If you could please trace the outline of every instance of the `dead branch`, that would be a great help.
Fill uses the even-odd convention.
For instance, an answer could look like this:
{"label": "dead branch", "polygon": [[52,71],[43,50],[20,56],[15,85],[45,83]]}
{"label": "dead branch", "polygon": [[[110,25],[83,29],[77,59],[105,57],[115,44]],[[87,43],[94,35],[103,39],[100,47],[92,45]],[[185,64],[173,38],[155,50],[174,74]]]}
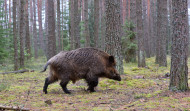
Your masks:
{"label": "dead branch", "polygon": [[31,109],[26,108],[22,108],[15,106],[4,106],[0,105],[0,110],[14,110],[25,111],[29,111]]}
{"label": "dead branch", "polygon": [[15,73],[20,73],[29,72],[29,70],[25,69],[21,70],[6,72],[0,73],[1,74],[5,74],[14,73],[17,74]]}

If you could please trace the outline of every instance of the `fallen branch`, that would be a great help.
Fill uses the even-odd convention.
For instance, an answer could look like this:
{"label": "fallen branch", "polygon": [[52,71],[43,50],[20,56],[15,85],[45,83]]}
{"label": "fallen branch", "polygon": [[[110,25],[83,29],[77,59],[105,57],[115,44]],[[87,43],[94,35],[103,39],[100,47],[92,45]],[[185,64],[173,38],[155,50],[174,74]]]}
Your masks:
{"label": "fallen branch", "polygon": [[19,110],[24,111],[29,111],[31,109],[26,108],[22,108],[14,106],[4,106],[0,105],[0,110],[17,110],[21,111]]}
{"label": "fallen branch", "polygon": [[25,69],[21,70],[6,72],[0,73],[0,74],[4,74],[15,73],[20,73],[29,72],[29,70]]}

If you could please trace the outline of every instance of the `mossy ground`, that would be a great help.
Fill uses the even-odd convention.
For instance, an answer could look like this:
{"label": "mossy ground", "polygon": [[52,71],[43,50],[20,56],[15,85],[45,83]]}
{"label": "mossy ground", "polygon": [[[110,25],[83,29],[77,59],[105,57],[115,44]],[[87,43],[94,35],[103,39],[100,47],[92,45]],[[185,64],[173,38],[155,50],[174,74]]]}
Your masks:
{"label": "mossy ground", "polygon": [[[122,81],[119,82],[103,78],[104,79],[100,79],[98,87],[96,87],[96,93],[90,93],[86,91],[87,86],[84,80],[77,81],[75,84],[70,83],[67,88],[71,90],[72,94],[69,95],[64,93],[59,85],[59,81],[49,86],[48,90],[48,94],[44,94],[42,91],[44,80],[48,76],[48,71],[43,73],[39,73],[45,63],[45,58],[41,58],[30,62],[27,66],[28,69],[34,69],[34,72],[30,72],[15,74],[10,74],[0,75],[0,105],[12,106],[16,106],[28,108],[32,110],[50,110],[54,111],[67,110],[79,110],[81,111],[86,110],[97,111],[124,110],[163,110],[190,110],[190,92],[180,92],[176,93],[168,90],[169,78],[165,78],[164,75],[169,72],[169,67],[170,61],[168,58],[168,68],[160,67],[154,63],[155,58],[147,59],[147,68],[138,68],[136,63],[130,63],[124,64],[124,74],[122,74]],[[8,65],[1,68],[0,72],[5,72],[10,70],[13,65]],[[49,105],[44,101],[51,100],[52,104],[53,105]]]}

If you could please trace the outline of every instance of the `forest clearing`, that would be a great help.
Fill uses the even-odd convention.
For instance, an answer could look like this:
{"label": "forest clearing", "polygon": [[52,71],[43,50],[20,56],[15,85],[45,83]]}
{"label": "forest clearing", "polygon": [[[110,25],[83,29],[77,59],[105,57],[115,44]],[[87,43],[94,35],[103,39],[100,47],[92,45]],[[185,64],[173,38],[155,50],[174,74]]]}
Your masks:
{"label": "forest clearing", "polygon": [[[99,84],[96,88],[96,92],[90,93],[86,91],[87,87],[86,83],[82,79],[74,84],[69,83],[68,87],[71,91],[70,95],[64,93],[59,85],[59,82],[50,85],[48,91],[48,95],[43,93],[44,78],[48,75],[48,71],[41,73],[40,72],[43,68],[45,62],[45,58],[41,58],[27,65],[29,70],[36,70],[33,72],[29,72],[13,74],[0,74],[0,105],[11,106],[15,106],[27,108],[31,110],[41,110],[45,111],[47,110],[58,111],[62,110],[66,111],[73,110],[78,111],[85,110],[98,111],[133,110],[131,111],[138,110],[176,110],[181,111],[190,110],[190,92],[172,92],[168,90],[169,82],[169,77],[165,77],[165,74],[169,72],[169,68],[163,67],[158,67],[158,64],[153,63],[155,58],[151,58],[147,59],[147,68],[138,68],[136,63],[130,63],[124,64],[124,74],[121,75],[122,79],[120,82],[108,79],[100,79]],[[5,71],[14,66],[8,66],[1,68],[1,72]],[[187,65],[190,66],[190,60]],[[170,64],[167,65],[170,66]]]}

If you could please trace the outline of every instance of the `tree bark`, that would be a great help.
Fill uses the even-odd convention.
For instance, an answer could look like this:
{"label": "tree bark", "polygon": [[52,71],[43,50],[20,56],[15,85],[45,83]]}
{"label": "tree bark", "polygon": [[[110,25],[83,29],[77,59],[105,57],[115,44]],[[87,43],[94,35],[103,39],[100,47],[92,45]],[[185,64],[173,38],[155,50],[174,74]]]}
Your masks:
{"label": "tree bark", "polygon": [[75,35],[74,37],[75,41],[74,39],[75,43],[75,48],[80,48],[80,30],[79,23],[80,25],[81,15],[80,17],[81,14],[80,13],[78,0],[74,0],[74,25],[75,25],[74,29]]}
{"label": "tree bark", "polygon": [[86,41],[85,42],[85,47],[90,47],[90,40],[89,29],[88,24],[89,26],[88,21],[88,0],[84,0],[84,21],[85,29],[84,33]]}
{"label": "tree bark", "polygon": [[17,36],[16,23],[16,9],[17,1],[15,0],[11,1],[13,2],[13,32],[14,46],[14,70],[18,70],[19,65],[18,64],[18,41]]}
{"label": "tree bark", "polygon": [[94,47],[99,48],[99,0],[94,0],[94,24],[95,22],[94,27]]}
{"label": "tree bark", "polygon": [[34,17],[33,26],[33,38],[34,42],[33,40],[34,44],[33,42],[34,46],[34,56],[37,60],[38,56],[38,44],[37,35],[36,22],[36,0],[33,0],[33,13]]}
{"label": "tree bark", "polygon": [[70,18],[70,41],[71,49],[74,49],[75,48],[74,43],[75,31],[75,27],[74,29],[75,26],[74,21],[75,21],[74,17],[75,19],[74,14],[74,10],[75,12],[74,7],[74,0],[70,0],[70,12],[69,10]]}
{"label": "tree bark", "polygon": [[[132,28],[128,29],[132,31],[132,32],[136,33],[136,27],[137,19],[136,15],[137,17],[136,12],[136,1],[135,0],[131,0],[130,3],[130,20],[129,21],[133,24],[134,28]],[[129,54],[131,59],[130,62],[132,59],[132,62],[136,62],[136,54],[137,56],[136,51],[133,51]],[[134,39],[130,39],[132,43],[136,43],[136,39],[137,41],[136,36],[135,34],[133,38]]]}
{"label": "tree bark", "polygon": [[136,0],[136,8],[137,22],[137,32],[138,46],[138,67],[144,67],[146,66],[145,59],[144,43],[143,32],[143,27],[142,12],[142,1],[140,0]]}
{"label": "tree bark", "polygon": [[58,41],[58,51],[61,51],[62,49],[62,42],[63,42],[61,38],[62,38],[61,35],[60,28],[61,30],[60,16],[60,0],[57,0],[57,27]]}
{"label": "tree bark", "polygon": [[167,30],[168,23],[167,20],[168,20],[167,17],[168,16],[167,13],[167,0],[158,0],[158,13],[157,11],[158,16],[157,23],[158,21],[157,26],[157,47],[156,59],[157,61],[155,62],[159,64],[159,66],[165,66],[166,68],[167,64],[166,51],[166,46]]}
{"label": "tree bark", "polygon": [[114,55],[116,59],[117,63],[117,66],[116,66],[120,74],[121,73],[122,75],[123,71],[123,67],[121,50],[121,36],[120,38],[121,32],[121,24],[120,13],[121,15],[120,10],[120,1],[116,0],[105,0],[106,9],[105,13],[106,11],[106,35],[105,39],[106,45],[106,49],[105,47],[106,52],[110,54],[110,55]]}
{"label": "tree bark", "polygon": [[48,8],[48,59],[50,59],[52,57],[56,54],[56,43],[55,28],[55,24],[54,9],[54,1],[52,0],[48,0],[48,7],[52,7],[50,8]]}
{"label": "tree bark", "polygon": [[122,15],[123,13],[123,22],[122,20],[123,23],[121,24],[125,24],[127,12],[127,0],[123,0],[123,6],[122,11],[123,9],[122,13],[123,11]]}
{"label": "tree bark", "polygon": [[40,42],[40,47],[41,47],[44,53],[45,53],[45,48],[43,36],[43,32],[42,21],[42,0],[37,0],[37,5],[38,9],[37,7],[38,11],[38,16],[39,30],[39,42],[40,40],[39,44]]}
{"label": "tree bark", "polygon": [[101,0],[103,1],[99,3],[101,3],[101,49],[104,50],[105,50],[105,32],[106,28],[105,23],[105,0]]}
{"label": "tree bark", "polygon": [[30,35],[32,39],[33,37],[33,0],[30,0]]}
{"label": "tree bark", "polygon": [[172,24],[173,26],[172,31],[173,29],[172,41],[171,58],[170,81],[169,89],[173,91],[179,90],[181,91],[185,91],[190,88],[188,88],[188,68],[187,64],[188,56],[188,44],[189,38],[188,40],[189,34],[189,30],[188,15],[187,0],[173,0],[172,3],[172,10],[173,14],[172,18],[173,18]]}
{"label": "tree bark", "polygon": [[25,43],[26,47],[26,51],[28,55],[27,57],[28,61],[31,57],[32,56],[31,53],[30,38],[29,25],[28,11],[28,0],[26,0],[25,3],[25,24],[26,34],[25,38],[26,42]]}
{"label": "tree bark", "polygon": [[20,67],[23,68],[24,66],[24,25],[25,27],[24,18],[24,3],[25,1],[24,0],[20,0],[20,6],[21,4],[20,11],[20,35],[19,33],[20,39]]}
{"label": "tree bark", "polygon": [[11,12],[11,0],[9,0],[9,29],[11,26],[12,21]]}

